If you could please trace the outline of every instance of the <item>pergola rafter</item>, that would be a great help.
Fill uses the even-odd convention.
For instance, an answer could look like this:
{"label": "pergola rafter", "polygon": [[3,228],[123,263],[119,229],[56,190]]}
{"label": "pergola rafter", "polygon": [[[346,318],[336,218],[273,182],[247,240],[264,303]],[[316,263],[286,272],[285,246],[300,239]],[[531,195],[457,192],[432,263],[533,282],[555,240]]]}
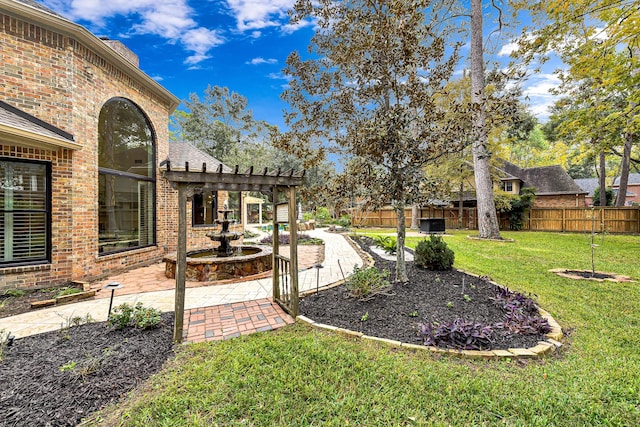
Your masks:
{"label": "pergola rafter", "polygon": [[269,172],[266,168],[256,174],[253,167],[241,174],[237,165],[232,172],[224,172],[221,164],[215,171],[207,172],[205,163],[200,171],[189,171],[189,164],[185,163],[184,170],[171,170],[171,161],[165,161],[166,169],[163,176],[178,193],[179,219],[177,252],[174,339],[177,343],[183,340],[183,331],[186,279],[186,241],[187,221],[186,208],[187,202],[196,194],[200,194],[204,191],[257,191],[268,195],[274,206],[280,192],[288,193],[288,221],[290,225],[290,258],[288,258],[290,279],[290,290],[287,298],[281,298],[279,266],[284,257],[278,256],[278,224],[277,213],[274,207],[273,230],[273,298],[288,312],[295,317],[298,313],[298,274],[296,217],[296,188],[304,183],[305,171],[297,172],[290,170],[283,173],[280,169]]}

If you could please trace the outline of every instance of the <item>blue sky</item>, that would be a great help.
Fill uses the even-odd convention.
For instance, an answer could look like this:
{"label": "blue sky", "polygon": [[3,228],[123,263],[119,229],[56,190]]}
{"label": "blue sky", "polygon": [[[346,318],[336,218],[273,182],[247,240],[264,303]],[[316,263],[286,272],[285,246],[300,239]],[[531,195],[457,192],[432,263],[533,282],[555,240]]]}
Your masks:
{"label": "blue sky", "polygon": [[[186,99],[193,91],[201,96],[207,85],[225,86],[247,98],[256,118],[283,127],[282,111],[285,106],[278,97],[288,81],[281,71],[290,52],[306,50],[313,32],[312,23],[306,22],[292,28],[286,12],[296,0],[39,0],[43,5],[84,26],[94,34],[120,40],[139,56],[141,69],[155,79],[180,99]],[[530,110],[543,120],[547,117],[546,108],[554,99],[547,90],[558,82],[551,72],[546,72],[532,77],[525,87],[525,93],[529,98]],[[513,46],[509,41],[494,37],[492,43],[496,59],[505,61]]]}

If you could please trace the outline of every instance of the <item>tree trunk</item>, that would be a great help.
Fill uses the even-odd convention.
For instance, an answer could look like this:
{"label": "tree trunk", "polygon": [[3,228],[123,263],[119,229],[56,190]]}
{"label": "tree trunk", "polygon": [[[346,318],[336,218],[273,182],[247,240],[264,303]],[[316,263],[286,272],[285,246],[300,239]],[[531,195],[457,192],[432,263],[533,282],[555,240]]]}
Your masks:
{"label": "tree trunk", "polygon": [[419,225],[419,212],[420,210],[418,205],[413,205],[412,208],[411,229],[416,230],[418,229]]}
{"label": "tree trunk", "polygon": [[405,253],[404,249],[405,245],[405,206],[404,201],[401,201],[396,204],[397,224],[397,239],[396,262],[396,283],[404,283],[408,282],[407,272],[406,274]]}
{"label": "tree trunk", "polygon": [[472,104],[474,108],[473,127],[473,134],[474,138],[473,147],[474,174],[476,185],[476,196],[477,200],[479,237],[487,239],[501,239],[495,206],[493,190],[493,185],[490,174],[490,155],[487,145],[487,135],[484,102],[484,88],[485,84],[483,50],[482,17],[482,0],[471,0],[471,76]]}
{"label": "tree trunk", "polygon": [[621,161],[621,169],[617,196],[615,202],[615,206],[621,207],[625,205],[627,191],[630,162],[631,153],[633,138],[633,133],[627,132],[625,136],[625,141],[623,153]]}
{"label": "tree trunk", "polygon": [[606,200],[606,162],[605,153],[603,149],[599,155],[599,185],[600,189],[599,202],[601,207],[605,207],[607,205]]}
{"label": "tree trunk", "polygon": [[458,217],[458,227],[459,229],[463,229],[463,218],[464,212],[463,205],[464,197],[463,193],[464,189],[464,179],[461,179],[459,189],[459,196]]}

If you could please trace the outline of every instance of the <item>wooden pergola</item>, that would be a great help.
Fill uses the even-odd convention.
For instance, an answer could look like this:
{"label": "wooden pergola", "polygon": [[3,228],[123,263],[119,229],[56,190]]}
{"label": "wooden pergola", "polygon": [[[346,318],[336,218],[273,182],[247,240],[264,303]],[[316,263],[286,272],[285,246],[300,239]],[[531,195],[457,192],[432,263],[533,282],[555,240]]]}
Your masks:
{"label": "wooden pergola", "polygon": [[[187,248],[187,219],[186,210],[187,202],[191,200],[194,194],[200,194],[205,191],[257,191],[269,196],[270,201],[274,203],[273,222],[273,298],[282,308],[294,317],[298,315],[298,273],[296,215],[296,188],[303,184],[305,171],[297,172],[290,170],[283,173],[280,169],[268,172],[267,167],[259,173],[254,173],[254,167],[240,174],[237,165],[232,172],[224,172],[221,164],[216,171],[206,172],[206,164],[202,164],[202,171],[189,171],[189,164],[185,163],[185,171],[171,171],[171,162],[167,161],[164,177],[178,193],[179,219],[176,270],[174,341],[181,342],[183,338],[183,324],[184,320]],[[280,193],[288,196],[288,221],[290,228],[290,259],[278,254],[279,245],[278,233],[279,223],[275,206]]]}

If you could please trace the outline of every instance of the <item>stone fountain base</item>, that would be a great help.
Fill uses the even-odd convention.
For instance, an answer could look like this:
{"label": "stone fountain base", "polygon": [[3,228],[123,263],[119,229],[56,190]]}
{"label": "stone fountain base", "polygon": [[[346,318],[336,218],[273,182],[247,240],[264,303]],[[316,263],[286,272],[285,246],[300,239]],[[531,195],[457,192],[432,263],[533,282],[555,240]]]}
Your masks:
{"label": "stone fountain base", "polygon": [[[187,252],[186,280],[206,282],[245,277],[261,273],[272,269],[272,248],[264,246],[242,246],[242,254],[229,257],[219,257],[210,249],[195,250]],[[176,278],[176,264],[177,252],[168,254],[164,257],[166,278]]]}

